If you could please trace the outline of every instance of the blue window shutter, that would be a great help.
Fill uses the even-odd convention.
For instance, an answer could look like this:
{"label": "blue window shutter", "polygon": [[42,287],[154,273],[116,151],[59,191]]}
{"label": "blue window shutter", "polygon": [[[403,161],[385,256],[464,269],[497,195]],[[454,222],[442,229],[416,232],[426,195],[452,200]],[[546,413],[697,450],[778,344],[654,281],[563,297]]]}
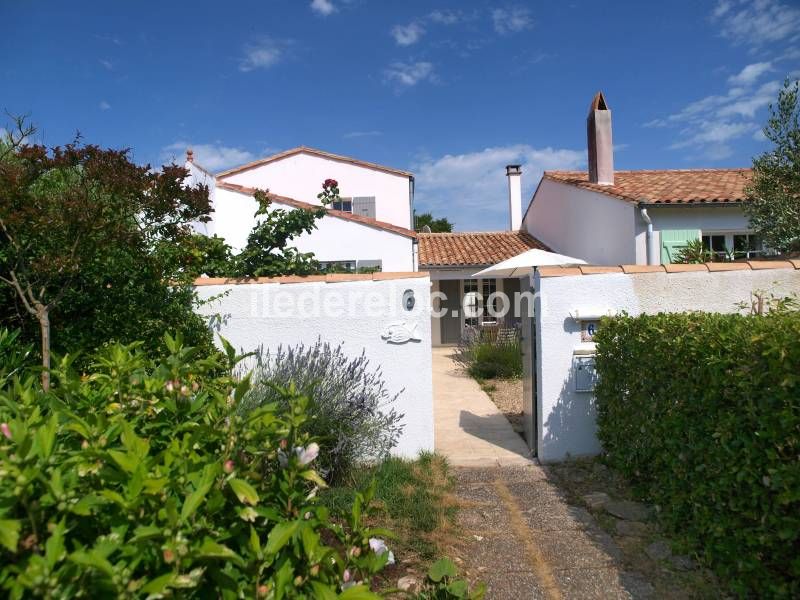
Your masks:
{"label": "blue window shutter", "polygon": [[698,229],[690,229],[686,230],[661,230],[660,234],[661,242],[661,264],[674,263],[680,250],[686,247],[688,242],[692,240],[696,240],[701,238],[701,231]]}

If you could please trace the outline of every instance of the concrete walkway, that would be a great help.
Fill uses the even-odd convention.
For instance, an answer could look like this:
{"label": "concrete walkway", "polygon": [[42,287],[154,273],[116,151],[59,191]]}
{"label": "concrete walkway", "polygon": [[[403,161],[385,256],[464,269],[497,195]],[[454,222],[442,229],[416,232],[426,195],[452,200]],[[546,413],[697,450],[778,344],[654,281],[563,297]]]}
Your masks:
{"label": "concrete walkway", "polygon": [[528,465],[532,464],[529,449],[504,416],[475,381],[465,373],[451,358],[454,349],[445,347],[432,348],[433,385],[436,451],[445,456],[452,466],[474,467]]}
{"label": "concrete walkway", "polygon": [[459,504],[460,541],[457,549],[460,565],[471,580],[487,583],[487,600],[570,599],[623,599],[652,597],[652,588],[640,575],[625,572],[619,562],[621,555],[612,538],[600,529],[585,509],[569,505],[563,494],[549,481],[546,470],[531,458],[528,448],[503,415],[475,381],[464,373],[452,359],[453,348],[433,348],[433,381],[436,450],[453,465],[456,484],[454,492]]}

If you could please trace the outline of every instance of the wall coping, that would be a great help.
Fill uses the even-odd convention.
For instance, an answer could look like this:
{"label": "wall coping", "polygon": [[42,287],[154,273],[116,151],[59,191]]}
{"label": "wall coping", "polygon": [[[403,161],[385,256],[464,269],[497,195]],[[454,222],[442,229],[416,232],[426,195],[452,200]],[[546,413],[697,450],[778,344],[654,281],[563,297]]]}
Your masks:
{"label": "wall coping", "polygon": [[542,278],[555,277],[620,273],[625,274],[660,273],[705,272],[719,272],[745,270],[758,270],[787,269],[800,270],[800,259],[791,259],[787,260],[732,262],[727,263],[721,262],[697,264],[638,265],[599,266],[595,265],[583,265],[575,267],[539,267],[538,272]]}
{"label": "wall coping", "polygon": [[379,281],[429,277],[429,272],[424,271],[416,272],[379,272],[368,274],[342,273],[320,275],[298,276],[289,276],[246,278],[202,277],[195,279],[194,286],[261,284],[286,284],[319,282],[324,283],[335,283],[359,281]]}

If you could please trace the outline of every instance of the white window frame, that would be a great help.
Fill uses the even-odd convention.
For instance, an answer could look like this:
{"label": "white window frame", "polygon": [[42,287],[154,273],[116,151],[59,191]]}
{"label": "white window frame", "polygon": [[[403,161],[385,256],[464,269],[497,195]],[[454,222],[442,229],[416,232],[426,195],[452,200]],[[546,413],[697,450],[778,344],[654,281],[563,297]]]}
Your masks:
{"label": "white window frame", "polygon": [[[770,254],[769,248],[765,247],[762,240],[760,250],[746,250],[744,256],[736,256],[734,246],[734,236],[739,236],[743,235],[752,236],[757,236],[758,234],[751,230],[701,230],[700,238],[702,242],[704,237],[724,236],[725,240],[725,251],[713,251],[715,256],[715,260],[728,261],[730,260],[729,250],[733,255],[733,259],[757,259],[766,255]],[[709,250],[711,245],[709,242]]]}
{"label": "white window frame", "polygon": [[[468,325],[480,328],[484,326],[493,326],[498,324],[498,319],[487,312],[488,296],[493,292],[503,291],[502,278],[471,278],[461,280],[460,285],[461,298],[460,315],[462,332]],[[467,317],[464,307],[464,302],[469,292],[475,292],[480,299],[479,306],[483,308],[476,317]],[[486,286],[489,282],[494,282],[494,288],[489,295],[485,294]]]}

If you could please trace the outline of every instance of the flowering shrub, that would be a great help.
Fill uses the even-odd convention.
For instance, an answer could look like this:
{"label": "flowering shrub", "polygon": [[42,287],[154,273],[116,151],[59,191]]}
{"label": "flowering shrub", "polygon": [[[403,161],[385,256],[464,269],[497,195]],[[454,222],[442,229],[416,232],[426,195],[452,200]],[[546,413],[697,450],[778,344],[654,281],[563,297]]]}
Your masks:
{"label": "flowering shrub", "polygon": [[100,597],[327,598],[375,598],[368,581],[393,558],[380,540],[388,534],[363,526],[362,515],[372,498],[374,486],[356,495],[346,525],[334,524],[316,498],[317,489],[325,485],[315,469],[322,449],[304,430],[308,400],[291,388],[274,388],[283,408],[268,402],[244,414],[236,409],[249,388],[249,377],[238,382],[227,374],[238,359],[228,344],[226,355],[207,357],[167,335],[168,356],[156,364],[134,345],[110,345],[95,357],[92,372],[79,377],[71,370],[72,357],[64,358],[54,370],[52,390],[44,394],[33,372],[17,373],[0,386],[0,587],[8,597]]}
{"label": "flowering shrub", "polygon": [[244,410],[251,410],[270,403],[285,404],[285,397],[275,385],[287,387],[291,382],[309,399],[308,412],[310,417],[300,426],[317,440],[327,449],[320,459],[320,469],[328,481],[341,480],[356,464],[383,459],[396,444],[402,431],[401,420],[403,416],[390,407],[399,394],[391,395],[386,388],[380,370],[372,370],[364,353],[353,359],[344,354],[341,346],[334,347],[318,340],[313,346],[279,347],[274,354],[266,352],[259,357],[259,366],[255,369],[254,385],[242,405]]}

